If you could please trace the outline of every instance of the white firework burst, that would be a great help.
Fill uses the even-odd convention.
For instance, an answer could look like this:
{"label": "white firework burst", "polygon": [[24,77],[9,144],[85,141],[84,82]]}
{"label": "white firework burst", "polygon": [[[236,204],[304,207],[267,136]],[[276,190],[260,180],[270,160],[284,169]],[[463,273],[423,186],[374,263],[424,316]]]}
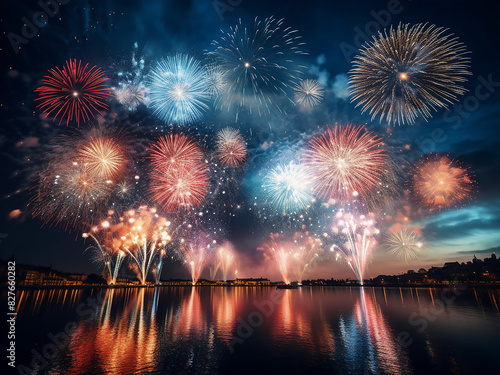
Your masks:
{"label": "white firework burst", "polygon": [[312,186],[312,180],[301,164],[291,162],[286,165],[279,165],[270,171],[266,177],[262,186],[264,192],[267,198],[268,203],[283,211],[290,212],[304,209],[313,201]]}
{"label": "white firework burst", "polygon": [[294,98],[296,104],[304,110],[309,110],[320,103],[322,101],[324,94],[324,88],[318,81],[310,79],[300,81],[295,90]]}

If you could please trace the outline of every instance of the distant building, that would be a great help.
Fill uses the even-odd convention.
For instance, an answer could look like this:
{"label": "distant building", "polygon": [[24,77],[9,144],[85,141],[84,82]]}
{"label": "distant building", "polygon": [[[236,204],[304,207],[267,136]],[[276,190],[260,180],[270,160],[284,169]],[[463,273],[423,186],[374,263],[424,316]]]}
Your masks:
{"label": "distant building", "polygon": [[234,285],[243,286],[269,286],[270,284],[270,280],[266,278],[245,278],[239,279],[237,278],[234,283]]}
{"label": "distant building", "polygon": [[168,279],[170,280],[162,281],[161,283],[162,285],[173,286],[183,286],[192,285],[192,281],[190,280],[172,279]]}
{"label": "distant building", "polygon": [[424,268],[420,268],[418,271],[418,273],[422,273],[420,274],[425,273],[426,273],[426,269]]}
{"label": "distant building", "polygon": [[121,278],[117,278],[115,284],[113,285],[125,285],[136,286],[141,284],[139,280],[135,279]]}
{"label": "distant building", "polygon": [[50,267],[31,266],[19,265],[18,270],[18,285],[35,286],[35,285],[50,286],[76,286],[83,285],[87,279],[87,275],[83,274],[72,274],[62,273],[54,270]]}

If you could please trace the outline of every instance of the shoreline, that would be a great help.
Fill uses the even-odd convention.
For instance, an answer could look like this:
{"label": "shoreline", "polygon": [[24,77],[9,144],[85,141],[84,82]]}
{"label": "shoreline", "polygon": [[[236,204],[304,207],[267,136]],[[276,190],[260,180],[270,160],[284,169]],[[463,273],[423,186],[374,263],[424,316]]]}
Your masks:
{"label": "shoreline", "polygon": [[[277,286],[283,284],[265,285],[181,285],[163,285],[117,285],[113,286],[103,285],[71,285],[67,286],[39,285],[26,285],[16,286],[16,290],[41,290],[58,289],[62,290],[71,289],[113,289],[142,288],[180,288],[178,287],[187,288],[199,287],[202,288],[212,287],[239,288],[245,287],[256,288],[277,288]],[[362,286],[360,285],[351,285],[347,284],[343,285],[305,285],[299,288],[337,287],[362,288],[436,288],[436,289],[449,287],[450,286],[461,286],[477,288],[488,288],[495,289],[500,288],[500,283],[494,283],[490,284],[482,283],[478,284],[468,283],[451,283],[447,284],[422,284],[416,285],[400,284],[374,285],[366,284]],[[5,285],[0,288],[2,290],[7,290],[7,286]]]}

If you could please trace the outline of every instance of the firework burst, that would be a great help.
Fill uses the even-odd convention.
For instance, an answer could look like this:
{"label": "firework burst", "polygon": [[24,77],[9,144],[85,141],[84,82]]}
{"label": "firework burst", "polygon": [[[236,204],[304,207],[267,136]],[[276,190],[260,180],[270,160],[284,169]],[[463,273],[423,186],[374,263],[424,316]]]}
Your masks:
{"label": "firework burst", "polygon": [[227,82],[225,89],[219,99],[219,104],[224,107],[230,108],[234,105],[247,108],[251,112],[262,114],[270,111],[271,106],[279,107],[279,96],[287,98],[288,92],[297,82],[304,69],[293,62],[294,58],[306,54],[300,50],[304,46],[297,31],[285,26],[283,21],[271,17],[263,20],[256,18],[253,27],[244,27],[240,19],[239,24],[231,28],[228,33],[224,33],[221,39],[212,43],[215,49],[211,54],[225,72],[225,78]]}
{"label": "firework burst", "polygon": [[142,104],[147,105],[148,99],[148,91],[144,84],[146,62],[139,49],[139,45],[135,41],[130,60],[122,59],[114,65],[112,71],[116,72],[115,77],[112,79],[118,83],[116,87],[113,87],[115,98],[129,111],[134,112]]}
{"label": "firework burst", "polygon": [[151,154],[150,158],[153,169],[150,174],[151,182],[150,192],[152,193],[153,200],[159,203],[164,208],[169,211],[175,211],[182,207],[186,208],[199,205],[205,197],[208,190],[209,176],[207,166],[203,159],[203,152],[194,141],[183,135],[169,135],[164,137],[160,138],[158,142],[150,146]]}
{"label": "firework burst", "polygon": [[307,111],[317,105],[322,101],[324,93],[324,88],[318,81],[310,79],[306,79],[308,80],[303,80],[295,87],[295,91],[294,95],[295,103],[303,110]]}
{"label": "firework burst", "polygon": [[216,136],[216,152],[222,164],[227,167],[237,167],[245,162],[247,151],[247,149],[244,138],[238,130],[231,128],[225,128],[218,132]]}
{"label": "firework burst", "polygon": [[362,106],[362,112],[368,111],[373,119],[379,115],[381,123],[384,119],[390,124],[413,124],[417,117],[430,118],[432,112],[456,102],[458,97],[466,91],[462,84],[466,81],[469,65],[466,48],[458,39],[446,34],[446,29],[420,24],[413,26],[400,24],[396,29],[390,28],[389,32],[380,33],[362,47],[360,54],[354,57],[353,68],[350,72],[350,86],[352,101],[356,101],[358,106]]}
{"label": "firework burst", "polygon": [[218,65],[214,63],[210,63],[205,68],[205,72],[207,81],[208,89],[209,94],[214,98],[219,97],[223,92],[227,84],[224,70]]}
{"label": "firework burst", "polygon": [[122,175],[126,160],[126,156],[122,145],[115,139],[97,135],[92,137],[84,144],[78,148],[78,158],[81,164],[83,164],[90,175],[95,175],[100,178],[107,180],[111,180],[116,179]]}
{"label": "firework burst", "polygon": [[152,109],[154,114],[167,123],[188,124],[200,119],[204,113],[208,108],[208,102],[210,98],[209,87],[205,71],[197,60],[187,55],[178,54],[170,57],[157,63],[156,67],[152,71],[148,80],[149,99],[149,104]]}
{"label": "firework burst", "polygon": [[76,121],[79,127],[80,121],[85,122],[94,117],[96,113],[102,115],[101,111],[109,109],[105,99],[111,96],[111,90],[105,83],[108,79],[100,68],[95,66],[91,67],[87,64],[83,65],[82,62],[75,59],[67,61],[65,66],[61,69],[57,67],[49,70],[49,74],[44,76],[42,85],[34,91],[39,93],[39,97],[35,101],[41,102],[36,106],[44,111],[45,117],[53,115],[55,120],[59,116],[59,124],[66,119],[66,126],[71,121]]}
{"label": "firework burst", "polygon": [[400,231],[394,230],[390,230],[386,235],[386,239],[385,243],[386,247],[390,253],[407,262],[411,260],[417,259],[423,248],[423,244],[415,233],[403,227]]}
{"label": "firework burst", "polygon": [[369,191],[380,182],[384,167],[386,154],[382,147],[382,141],[362,126],[356,127],[350,126],[336,126],[333,130],[329,128],[321,135],[312,139],[303,155],[306,171],[310,174],[316,194],[325,200],[334,199],[344,202],[359,194],[363,196],[368,195]]}
{"label": "firework burst", "polygon": [[77,131],[70,136],[59,137],[46,157],[46,162],[38,176],[38,184],[33,201],[33,214],[48,222],[75,227],[94,221],[101,216],[112,196],[117,179],[121,177],[129,160],[126,148],[121,141],[121,134],[104,127],[98,127],[81,131]]}
{"label": "firework burst", "polygon": [[417,167],[413,179],[413,187],[415,192],[421,201],[426,205],[430,207],[439,209],[459,203],[469,198],[473,190],[474,182],[471,172],[467,168],[463,167],[455,160],[451,159],[447,156],[434,155],[421,162]]}
{"label": "firework burst", "polygon": [[305,209],[313,200],[312,190],[313,186],[311,182],[311,176],[307,173],[302,165],[292,162],[286,165],[279,165],[275,168],[271,170],[265,178],[262,187],[263,191],[266,196],[268,203],[280,210],[287,212],[292,212]]}
{"label": "firework burst", "polygon": [[203,164],[199,164],[188,169],[178,170],[173,170],[168,172],[153,170],[150,175],[151,179],[151,185],[150,192],[154,195],[152,199],[169,212],[177,211],[180,208],[187,208],[200,205],[203,201],[207,193],[209,180],[207,167]]}
{"label": "firework burst", "polygon": [[147,104],[147,90],[145,86],[141,83],[137,84],[124,83],[114,89],[114,95],[117,100],[130,111],[136,111],[138,107],[142,104]]}
{"label": "firework burst", "polygon": [[202,162],[203,158],[203,153],[202,151],[195,141],[182,134],[169,134],[158,139],[158,141],[150,146],[150,156],[152,168],[164,171],[165,173],[174,170],[180,170],[192,167]]}

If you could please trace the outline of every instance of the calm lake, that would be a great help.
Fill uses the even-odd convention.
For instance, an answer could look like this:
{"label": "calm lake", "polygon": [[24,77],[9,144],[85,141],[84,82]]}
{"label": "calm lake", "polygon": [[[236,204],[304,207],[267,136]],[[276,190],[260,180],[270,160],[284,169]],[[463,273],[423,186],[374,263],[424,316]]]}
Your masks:
{"label": "calm lake", "polygon": [[159,287],[153,288],[46,290],[17,291],[18,310],[16,344],[16,363],[33,369],[33,360],[39,365],[39,374],[325,374],[467,374],[498,373],[498,357],[500,345],[500,289],[472,288],[459,289],[409,288],[307,287],[296,290],[277,290],[271,287]]}

